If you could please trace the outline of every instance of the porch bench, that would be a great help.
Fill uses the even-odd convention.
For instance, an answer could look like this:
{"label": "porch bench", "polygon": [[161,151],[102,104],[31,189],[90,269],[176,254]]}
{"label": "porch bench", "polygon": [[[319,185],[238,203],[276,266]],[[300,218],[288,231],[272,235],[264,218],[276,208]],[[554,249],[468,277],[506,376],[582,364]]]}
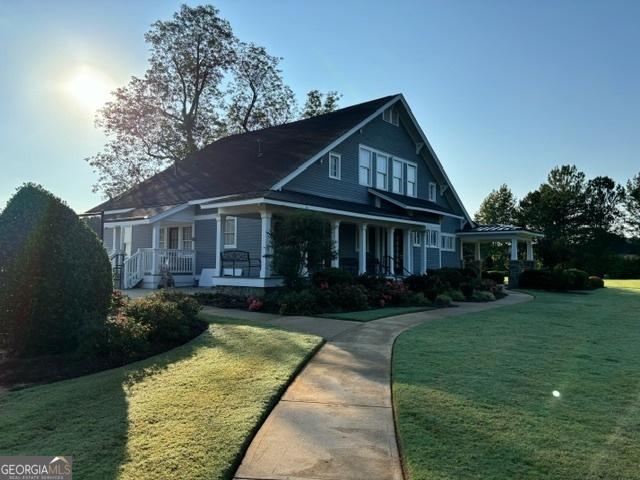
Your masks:
{"label": "porch bench", "polygon": [[[249,251],[235,250],[228,250],[220,253],[221,267],[221,276],[251,276],[252,269],[257,269],[257,275],[259,276],[261,265],[260,259],[251,258]],[[227,271],[231,270],[231,274],[224,273]],[[240,271],[239,275],[236,273]],[[246,274],[243,274],[246,270]]]}

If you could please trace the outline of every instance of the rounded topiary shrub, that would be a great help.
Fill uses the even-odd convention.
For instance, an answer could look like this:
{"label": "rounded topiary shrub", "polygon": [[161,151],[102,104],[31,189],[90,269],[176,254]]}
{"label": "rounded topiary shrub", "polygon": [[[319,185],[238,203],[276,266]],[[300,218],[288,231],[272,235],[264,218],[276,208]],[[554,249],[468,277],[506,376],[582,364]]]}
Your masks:
{"label": "rounded topiary shrub", "polygon": [[59,199],[39,186],[26,183],[10,200],[0,216],[0,332],[5,333],[10,351],[14,354],[28,356],[66,352],[76,349],[85,326],[105,321],[110,304],[112,288],[111,268],[106,252],[99,239],[71,209]]}

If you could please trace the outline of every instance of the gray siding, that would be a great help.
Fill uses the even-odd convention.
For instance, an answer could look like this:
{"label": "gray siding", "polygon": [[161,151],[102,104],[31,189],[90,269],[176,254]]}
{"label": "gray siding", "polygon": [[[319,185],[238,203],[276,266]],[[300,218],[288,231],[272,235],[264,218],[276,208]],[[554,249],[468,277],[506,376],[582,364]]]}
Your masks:
{"label": "gray siding", "polygon": [[[416,148],[415,144],[402,124],[398,127],[385,122],[380,115],[364,127],[361,132],[355,133],[337,146],[332,151],[341,154],[341,180],[330,179],[328,169],[328,155],[316,162],[286,185],[285,189],[363,203],[369,203],[368,187],[360,185],[358,180],[359,152],[359,144],[374,148],[406,160],[414,162],[418,165],[418,198],[428,199],[428,184],[435,181],[430,169],[436,169],[434,160],[430,158],[431,168],[427,165],[422,156],[415,153]],[[442,196],[437,188],[436,202],[444,207],[452,208],[446,196]],[[388,162],[388,180],[391,176],[391,162]],[[374,166],[374,186],[375,184],[375,164]]]}
{"label": "gray siding", "polygon": [[237,249],[240,250],[248,251],[251,258],[259,259],[263,261],[261,257],[261,220],[259,216],[254,217],[242,216],[237,217]]}
{"label": "gray siding", "polygon": [[196,251],[196,274],[199,274],[203,268],[216,268],[216,234],[217,224],[215,219],[208,219],[206,220],[197,220],[194,222],[195,226],[194,234],[195,238],[194,247]]}
{"label": "gray siding", "polygon": [[114,244],[113,243],[113,238],[115,230],[114,228],[105,227],[103,233],[103,243],[106,249],[112,249]]}
{"label": "gray siding", "polygon": [[341,223],[339,229],[340,227],[339,238],[339,258],[357,258],[358,255],[355,249],[356,224]]}
{"label": "gray siding", "polygon": [[133,225],[132,228],[131,254],[135,253],[139,248],[152,248],[152,225],[148,224],[143,225]]}
{"label": "gray siding", "polygon": [[440,250],[437,248],[427,248],[427,269],[436,269],[440,267]]}
{"label": "gray siding", "polygon": [[442,253],[442,267],[448,267],[459,268],[461,265],[458,252],[444,251]]}
{"label": "gray siding", "polygon": [[412,247],[413,251],[413,257],[412,255],[413,265],[413,270],[412,270],[414,274],[420,274],[424,273],[422,270],[422,259],[424,248],[422,247]]}

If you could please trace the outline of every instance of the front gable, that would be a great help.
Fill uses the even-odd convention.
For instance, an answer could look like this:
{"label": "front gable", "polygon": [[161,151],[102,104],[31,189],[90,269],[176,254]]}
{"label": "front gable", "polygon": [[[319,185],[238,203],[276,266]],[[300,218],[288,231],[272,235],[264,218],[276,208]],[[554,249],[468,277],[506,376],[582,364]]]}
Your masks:
{"label": "front gable", "polygon": [[[445,211],[449,211],[461,216],[466,216],[466,212],[458,201],[430,148],[421,138],[421,133],[415,126],[411,115],[399,96],[393,107],[397,116],[388,116],[384,118],[382,112],[332,148],[330,152],[317,159],[298,175],[282,186],[282,189],[355,202],[370,204],[375,201],[368,189],[379,189],[379,183],[386,185],[386,191],[392,192],[393,172],[393,164],[395,158],[397,168],[402,168],[402,194],[406,194],[407,169],[413,165],[417,166],[416,198],[430,200],[429,196],[430,184],[435,184],[435,204]],[[363,185],[360,179],[360,151],[362,147],[372,152],[371,185]],[[386,179],[377,176],[378,156],[387,158]],[[340,174],[335,179],[335,165],[338,161],[340,165]]]}

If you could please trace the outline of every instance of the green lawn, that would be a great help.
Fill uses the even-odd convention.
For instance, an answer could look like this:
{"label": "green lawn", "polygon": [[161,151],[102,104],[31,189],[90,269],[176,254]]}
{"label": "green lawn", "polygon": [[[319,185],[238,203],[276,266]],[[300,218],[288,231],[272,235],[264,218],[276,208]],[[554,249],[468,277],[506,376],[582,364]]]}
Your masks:
{"label": "green lawn", "polygon": [[74,455],[74,474],[77,478],[110,479],[202,478],[213,479],[231,478],[250,437],[277,399],[290,378],[321,341],[319,337],[239,324],[232,320],[216,319],[205,333],[184,346],[137,363],[92,375],[0,395],[0,454]]}
{"label": "green lawn", "polygon": [[388,307],[361,311],[338,313],[332,313],[319,315],[320,317],[325,318],[365,322],[391,316],[417,312],[431,310],[436,307],[417,307]]}
{"label": "green lawn", "polygon": [[394,351],[393,374],[394,401],[402,452],[410,480],[427,479],[640,479],[640,281],[609,281],[606,288],[592,292],[560,294],[537,292],[533,302],[486,312],[430,322],[407,331],[398,338]]}

